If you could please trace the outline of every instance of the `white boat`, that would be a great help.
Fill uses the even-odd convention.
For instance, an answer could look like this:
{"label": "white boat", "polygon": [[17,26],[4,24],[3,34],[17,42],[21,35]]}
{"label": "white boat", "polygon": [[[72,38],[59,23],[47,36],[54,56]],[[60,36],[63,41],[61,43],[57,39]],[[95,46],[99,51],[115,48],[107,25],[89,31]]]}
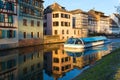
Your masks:
{"label": "white boat", "polygon": [[71,51],[69,50],[74,51],[78,51],[76,50],[80,51],[85,49],[84,48],[95,46],[103,44],[110,42],[105,36],[95,36],[97,37],[93,37],[79,38],[69,38],[64,44],[64,49],[67,51]]}

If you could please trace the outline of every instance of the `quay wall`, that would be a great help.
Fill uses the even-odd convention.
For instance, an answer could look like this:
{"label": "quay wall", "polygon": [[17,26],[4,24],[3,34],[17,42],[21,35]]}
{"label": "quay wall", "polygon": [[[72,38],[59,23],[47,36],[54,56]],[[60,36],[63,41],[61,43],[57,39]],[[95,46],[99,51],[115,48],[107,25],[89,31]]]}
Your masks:
{"label": "quay wall", "polygon": [[59,35],[52,36],[48,35],[49,36],[44,36],[44,38],[42,39],[31,39],[19,40],[18,43],[4,44],[0,44],[0,50],[10,49],[15,48],[23,47],[32,46],[39,45],[48,44],[61,43],[66,41],[64,40],[60,40],[60,39]]}

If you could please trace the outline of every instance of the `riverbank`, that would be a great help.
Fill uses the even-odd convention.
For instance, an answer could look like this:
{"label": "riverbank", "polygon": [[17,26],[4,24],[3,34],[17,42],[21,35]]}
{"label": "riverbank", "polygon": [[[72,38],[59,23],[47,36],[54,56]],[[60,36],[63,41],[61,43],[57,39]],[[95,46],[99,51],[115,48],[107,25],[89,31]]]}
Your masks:
{"label": "riverbank", "polygon": [[103,57],[104,58],[96,62],[97,63],[93,66],[90,66],[92,67],[86,70],[82,72],[84,73],[82,73],[74,79],[72,80],[120,80],[120,48],[114,51],[110,54]]}

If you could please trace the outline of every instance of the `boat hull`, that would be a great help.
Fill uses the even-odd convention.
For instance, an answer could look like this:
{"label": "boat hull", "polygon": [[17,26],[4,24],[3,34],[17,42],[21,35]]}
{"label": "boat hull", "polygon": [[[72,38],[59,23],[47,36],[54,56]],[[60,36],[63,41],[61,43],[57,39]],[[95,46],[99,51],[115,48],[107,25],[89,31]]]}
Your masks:
{"label": "boat hull", "polygon": [[83,45],[81,44],[64,44],[64,50],[67,51],[79,51],[77,52],[82,51],[86,48],[94,46],[100,45],[111,42],[109,41],[97,41],[99,42],[94,42]]}

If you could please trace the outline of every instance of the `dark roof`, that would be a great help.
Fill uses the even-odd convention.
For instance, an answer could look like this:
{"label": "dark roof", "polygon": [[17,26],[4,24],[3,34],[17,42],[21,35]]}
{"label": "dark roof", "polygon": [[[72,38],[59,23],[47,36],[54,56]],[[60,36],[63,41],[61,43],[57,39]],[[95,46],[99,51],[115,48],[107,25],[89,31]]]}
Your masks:
{"label": "dark roof", "polygon": [[53,4],[47,7],[44,11],[44,13],[53,13],[51,12],[56,11],[67,12],[67,10],[65,9],[66,8],[61,6],[57,3],[53,3]]}

